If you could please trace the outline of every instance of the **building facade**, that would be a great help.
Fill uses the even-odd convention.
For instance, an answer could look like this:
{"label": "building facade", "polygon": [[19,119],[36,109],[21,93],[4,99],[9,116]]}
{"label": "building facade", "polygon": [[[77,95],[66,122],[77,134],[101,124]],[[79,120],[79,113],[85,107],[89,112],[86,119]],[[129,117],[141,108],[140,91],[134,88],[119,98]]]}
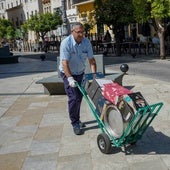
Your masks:
{"label": "building facade", "polygon": [[[30,18],[30,16],[35,14],[38,13],[46,13],[48,12],[53,13],[57,10],[61,10],[62,12],[62,1],[64,1],[65,5],[66,15],[68,20],[70,24],[79,21],[83,23],[84,24],[90,24],[91,26],[91,30],[87,33],[97,33],[98,31],[97,26],[95,23],[94,14],[93,16],[94,10],[94,0],[0,0],[0,17],[8,19],[12,21],[15,27],[21,31],[21,26],[26,20]],[[57,29],[52,31],[46,34],[48,35],[45,36],[49,37],[52,35],[61,36],[63,32],[62,31],[63,28],[61,24]],[[36,38],[34,32],[29,32],[28,37],[28,41],[33,42],[35,42]]]}

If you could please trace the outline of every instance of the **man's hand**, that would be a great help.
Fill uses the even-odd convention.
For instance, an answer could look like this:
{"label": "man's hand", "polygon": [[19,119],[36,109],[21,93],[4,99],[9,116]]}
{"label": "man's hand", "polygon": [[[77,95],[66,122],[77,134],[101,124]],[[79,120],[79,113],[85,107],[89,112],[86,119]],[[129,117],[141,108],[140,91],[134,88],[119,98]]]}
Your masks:
{"label": "man's hand", "polygon": [[75,81],[76,82],[73,77],[68,77],[67,79],[69,83],[69,86],[72,87],[76,87]]}

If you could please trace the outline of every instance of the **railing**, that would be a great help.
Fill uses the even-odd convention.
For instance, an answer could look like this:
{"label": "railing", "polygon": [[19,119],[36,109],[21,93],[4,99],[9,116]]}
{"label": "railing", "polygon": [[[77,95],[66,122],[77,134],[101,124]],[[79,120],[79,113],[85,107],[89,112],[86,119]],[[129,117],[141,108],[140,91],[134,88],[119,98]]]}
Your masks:
{"label": "railing", "polygon": [[[10,49],[16,51],[26,51],[36,51],[34,52],[41,51],[46,51],[44,52],[51,51],[55,51],[59,52],[60,44],[62,38],[61,36],[57,36],[54,38],[49,39],[49,41],[45,41],[45,43],[40,42],[38,43],[31,42],[27,41],[23,41],[21,45],[19,46],[17,43],[17,42],[10,43]],[[148,43],[147,41],[146,43],[142,42],[132,42],[128,41],[127,43],[126,41],[121,43],[121,54],[128,54],[133,55],[142,54],[146,55],[153,54],[159,55],[159,47],[150,42]],[[104,35],[98,34],[89,34],[85,36],[91,41],[94,53],[96,54],[105,53],[116,54],[116,43],[114,42],[106,42],[102,41]],[[170,44],[167,43],[165,47],[166,51],[166,55],[169,55],[170,53]]]}
{"label": "railing", "polygon": [[[73,0],[73,4],[76,4],[86,2],[91,0]],[[90,1],[95,1],[93,0],[92,0]]]}

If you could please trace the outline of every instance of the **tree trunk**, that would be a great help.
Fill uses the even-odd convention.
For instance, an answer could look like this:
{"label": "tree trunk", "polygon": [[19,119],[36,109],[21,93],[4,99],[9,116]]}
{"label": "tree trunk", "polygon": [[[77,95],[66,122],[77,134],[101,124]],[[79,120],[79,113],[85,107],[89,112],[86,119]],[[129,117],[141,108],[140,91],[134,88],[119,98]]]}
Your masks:
{"label": "tree trunk", "polygon": [[165,46],[165,35],[164,37],[165,33],[165,24],[160,20],[158,20],[152,19],[153,25],[154,28],[157,33],[158,36],[160,41],[160,59],[166,59]]}
{"label": "tree trunk", "polygon": [[160,42],[160,59],[166,59],[165,48],[165,43],[164,34],[165,32],[163,28],[161,31],[158,31],[158,35]]}
{"label": "tree trunk", "polygon": [[116,39],[116,56],[121,56],[121,41],[120,43],[119,39]]}

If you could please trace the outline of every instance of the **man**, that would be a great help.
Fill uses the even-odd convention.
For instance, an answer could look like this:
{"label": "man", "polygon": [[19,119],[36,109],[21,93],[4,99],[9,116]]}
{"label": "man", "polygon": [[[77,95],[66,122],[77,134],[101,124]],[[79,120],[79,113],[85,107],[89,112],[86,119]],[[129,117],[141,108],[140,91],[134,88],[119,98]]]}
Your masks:
{"label": "man", "polygon": [[61,77],[63,78],[65,90],[68,97],[68,109],[69,115],[74,132],[76,135],[80,135],[84,133],[83,132],[81,128],[82,124],[80,120],[80,107],[82,100],[82,95],[78,88],[76,87],[75,82],[77,82],[81,84],[83,77],[86,65],[85,64],[88,58],[89,62],[92,73],[95,73],[97,68],[96,67],[96,62],[93,56],[93,52],[92,47],[90,41],[86,38],[84,36],[84,29],[82,24],[78,22],[73,24],[71,30],[71,35],[62,40],[60,47],[60,61],[59,68]]}

